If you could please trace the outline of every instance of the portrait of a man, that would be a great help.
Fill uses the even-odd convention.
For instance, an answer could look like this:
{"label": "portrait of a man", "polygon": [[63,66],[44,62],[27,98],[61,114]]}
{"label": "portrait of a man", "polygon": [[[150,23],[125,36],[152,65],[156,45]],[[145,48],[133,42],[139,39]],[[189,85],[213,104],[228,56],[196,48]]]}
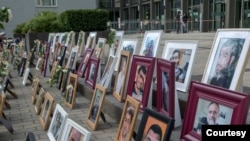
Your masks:
{"label": "portrait of a man", "polygon": [[151,57],[154,55],[154,40],[148,37],[146,41],[146,45],[144,51],[143,52],[144,56]]}
{"label": "portrait of a man", "polygon": [[95,122],[98,112],[100,104],[101,97],[101,93],[102,93],[98,88],[96,91],[96,96],[94,100],[94,103],[91,109],[90,116],[90,120],[93,122]]}
{"label": "portrait of a man", "polygon": [[119,72],[117,77],[117,81],[115,82],[117,82],[115,88],[116,94],[117,92],[120,96],[121,95],[121,91],[124,83],[124,80],[126,72],[126,68],[127,58],[123,56],[121,58],[120,67],[118,72]]}
{"label": "portrait of a man", "polygon": [[172,55],[170,59],[170,60],[175,62],[175,73],[176,81],[181,82],[183,83],[185,80],[187,68],[186,66],[186,69],[182,68],[181,65],[182,58],[183,52],[179,49],[175,49],[172,53]]}
{"label": "portrait of a man", "polygon": [[163,135],[161,128],[158,124],[152,124],[149,128],[145,136],[144,137],[143,141],[161,141],[162,139],[162,133]]}
{"label": "portrait of a man", "polygon": [[220,125],[224,124],[226,125],[230,124],[231,120],[232,113],[232,109],[223,105],[219,104],[219,103],[202,99],[199,99],[198,103],[198,107],[197,107],[195,120],[194,124],[193,129],[196,133],[201,134],[202,126],[203,125]]}
{"label": "portrait of a man", "polygon": [[225,39],[221,39],[219,43],[219,47],[217,50],[214,63],[213,64],[212,69],[209,80],[210,80],[209,84],[215,85],[221,87],[229,89],[234,75],[235,70],[237,66],[238,61],[240,56],[243,45],[245,39],[232,38],[229,38]]}
{"label": "portrait of a man", "polygon": [[56,118],[54,124],[52,128],[52,133],[55,139],[57,140],[59,135],[59,131],[60,132],[63,119],[63,118],[60,112],[57,112],[56,114]]}
{"label": "portrait of a man", "polygon": [[137,100],[141,102],[142,100],[144,88],[145,83],[146,79],[147,69],[145,66],[139,65],[141,66],[138,66],[136,71],[135,78],[132,91],[132,97]]}
{"label": "portrait of a man", "polygon": [[125,113],[122,124],[121,131],[120,129],[120,134],[118,140],[121,141],[131,141],[129,140],[130,138],[129,133],[131,130],[132,122],[135,112],[135,107],[132,105],[130,104],[129,103]]}

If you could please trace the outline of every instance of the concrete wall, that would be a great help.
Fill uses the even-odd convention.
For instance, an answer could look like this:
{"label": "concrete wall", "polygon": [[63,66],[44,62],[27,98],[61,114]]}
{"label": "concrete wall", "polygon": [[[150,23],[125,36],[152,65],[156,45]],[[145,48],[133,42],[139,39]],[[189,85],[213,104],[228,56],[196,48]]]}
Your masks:
{"label": "concrete wall", "polygon": [[19,24],[27,21],[33,17],[34,17],[36,13],[40,13],[42,11],[52,11],[60,13],[66,10],[73,9],[93,9],[97,8],[97,0],[72,0],[74,1],[66,0],[57,0],[57,7],[36,7],[36,5],[35,0],[1,0],[1,6],[8,7],[11,9],[13,17],[11,21],[7,23],[4,24],[5,28],[5,31],[7,35],[7,37],[13,37],[13,29]]}

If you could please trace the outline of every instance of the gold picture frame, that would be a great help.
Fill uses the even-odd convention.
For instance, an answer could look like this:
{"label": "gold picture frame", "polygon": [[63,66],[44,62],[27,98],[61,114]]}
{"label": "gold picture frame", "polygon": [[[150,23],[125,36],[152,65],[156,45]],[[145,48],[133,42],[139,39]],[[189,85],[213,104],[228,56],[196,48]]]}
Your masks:
{"label": "gold picture frame", "polygon": [[78,79],[78,75],[73,73],[70,73],[69,76],[66,89],[66,96],[65,94],[66,98],[65,105],[71,109],[73,109],[75,103],[75,99],[77,87]]}
{"label": "gold picture frame", "polygon": [[44,102],[42,106],[42,109],[39,116],[39,121],[41,125],[43,130],[46,131],[48,127],[50,119],[50,115],[51,115],[54,102],[54,98],[52,96],[49,92],[46,92],[44,96]]}

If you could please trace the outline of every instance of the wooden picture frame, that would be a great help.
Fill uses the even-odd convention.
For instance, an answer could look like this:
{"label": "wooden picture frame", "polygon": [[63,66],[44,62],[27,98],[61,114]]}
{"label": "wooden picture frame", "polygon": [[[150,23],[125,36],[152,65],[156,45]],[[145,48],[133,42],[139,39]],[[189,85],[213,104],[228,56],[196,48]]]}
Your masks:
{"label": "wooden picture frame", "polygon": [[44,96],[44,101],[42,107],[42,109],[39,116],[39,121],[41,125],[43,130],[46,131],[48,127],[50,121],[50,117],[53,110],[54,99],[50,93],[48,92],[46,92]]}
{"label": "wooden picture frame", "polygon": [[130,52],[122,50],[119,59],[119,66],[117,75],[115,80],[115,84],[113,90],[113,95],[117,100],[121,102],[125,100],[126,99],[126,95],[125,91],[127,87],[126,88],[128,77],[127,78],[130,65],[130,58],[131,60]]}
{"label": "wooden picture frame", "polygon": [[37,96],[40,90],[40,86],[41,87],[39,78],[36,78],[33,80],[32,87],[31,93],[32,91],[31,95],[32,103],[34,105],[36,102]]}
{"label": "wooden picture frame", "polygon": [[39,115],[41,111],[41,106],[44,100],[44,96],[46,92],[45,91],[43,87],[40,87],[38,96],[36,100],[35,107],[34,106],[36,114]]}
{"label": "wooden picture frame", "polygon": [[106,88],[108,88],[109,85],[112,78],[112,76],[114,71],[114,67],[116,66],[114,66],[117,60],[117,57],[110,55],[112,56],[109,56],[108,60],[105,67],[100,79],[98,82],[100,84]]}
{"label": "wooden picture frame", "polygon": [[92,57],[101,59],[102,52],[102,48],[98,48],[100,47],[96,48],[95,48],[91,56]]}
{"label": "wooden picture frame", "polygon": [[71,109],[73,109],[73,108],[75,104],[75,100],[77,87],[78,79],[78,75],[73,73],[70,73],[69,75],[66,91],[66,96],[65,96],[66,98],[65,105]]}
{"label": "wooden picture frame", "polygon": [[3,91],[2,92],[0,95],[0,118],[3,114],[3,113],[5,102],[6,97]]}
{"label": "wooden picture frame", "polygon": [[[138,39],[122,39],[121,44],[121,46],[117,52],[119,54],[116,56],[120,56],[122,50],[130,52],[131,56],[135,54],[137,54],[138,51],[137,50]],[[117,71],[119,66],[117,65],[119,65],[117,61],[115,68],[115,71]]]}
{"label": "wooden picture frame", "polygon": [[82,52],[85,51],[85,34],[87,34],[83,31],[80,31],[78,36],[77,45],[78,47],[79,45],[79,49],[78,56],[80,56],[84,53]]}
{"label": "wooden picture frame", "polygon": [[77,73],[80,77],[84,77],[84,75],[88,65],[89,59],[93,52],[93,49],[88,49],[85,51],[80,64],[79,65],[78,70],[77,68]]}
{"label": "wooden picture frame", "polygon": [[[118,130],[115,141],[125,140],[130,141],[132,138],[135,126],[137,121],[137,117],[139,112],[139,107],[140,103],[136,100],[131,97],[132,96],[127,96],[126,99],[123,110],[121,118],[119,124]],[[126,129],[127,128],[129,129]]]}
{"label": "wooden picture frame", "polygon": [[[202,123],[205,125],[201,117],[198,121],[200,115],[204,115],[204,112],[207,114],[211,104],[215,107],[213,107],[216,119],[215,122],[213,119],[214,124],[240,125],[246,123],[247,115],[249,109],[250,101],[250,95],[227,89],[216,86],[211,85],[200,82],[191,81],[187,103],[186,108],[184,115],[184,119],[181,134],[181,140],[190,141],[201,140],[201,136],[200,132],[198,123]],[[218,122],[222,120],[219,118],[227,118],[226,122]],[[207,109],[202,112],[199,112],[203,109]]]}
{"label": "wooden picture frame", "polygon": [[189,87],[190,82],[192,74],[192,70],[196,55],[196,53],[198,46],[198,41],[186,40],[168,40],[166,41],[165,42],[165,46],[162,54],[162,58],[168,60],[173,61],[176,63],[175,70],[176,89],[183,92],[186,92]]}
{"label": "wooden picture frame", "polygon": [[157,111],[160,112],[165,115],[170,117],[175,118],[175,62],[169,61],[161,58],[157,58],[156,62],[157,64],[157,105]]}
{"label": "wooden picture frame", "polygon": [[88,86],[92,89],[94,89],[96,84],[96,80],[98,75],[98,72],[97,74],[99,67],[100,59],[91,57],[89,61],[88,67],[87,70],[87,76],[85,80],[87,86]]}
{"label": "wooden picture frame", "polygon": [[142,117],[138,131],[136,136],[136,140],[134,141],[148,140],[146,139],[151,140],[168,141],[170,138],[174,125],[175,120],[174,119],[157,112],[152,109],[150,109],[147,107],[144,111]]}
{"label": "wooden picture frame", "polygon": [[[250,37],[250,29],[218,29],[216,33],[212,47],[210,53],[205,70],[203,75],[202,82],[214,85],[232,90],[240,91],[241,90],[243,86],[242,87],[243,76],[247,61],[249,57]],[[220,56],[220,54],[224,54],[224,59]],[[222,60],[226,60],[224,62],[220,61]],[[225,56],[226,53],[227,55]]]}
{"label": "wooden picture frame", "polygon": [[99,119],[101,112],[102,107],[104,102],[104,100],[106,93],[106,88],[99,84],[96,84],[95,91],[94,89],[94,94],[91,101],[89,112],[88,111],[87,123],[90,127],[92,130],[96,130]]}
{"label": "wooden picture frame", "polygon": [[130,95],[141,103],[140,108],[141,111],[143,111],[146,106],[147,108],[148,99],[151,88],[151,85],[152,79],[155,63],[155,58],[151,57],[142,56],[138,55],[133,55],[133,57],[131,67],[128,84],[127,95]]}
{"label": "wooden picture frame", "polygon": [[67,141],[71,140],[82,141],[89,141],[91,136],[91,132],[84,128],[74,121],[72,119],[68,118],[65,124],[65,125],[62,136],[61,141]]}
{"label": "wooden picture frame", "polygon": [[105,38],[98,38],[98,39],[97,43],[96,48],[104,48],[106,44],[106,40],[108,39]]}
{"label": "wooden picture frame", "polygon": [[62,137],[65,124],[67,120],[68,116],[68,114],[63,108],[60,104],[56,104],[55,110],[54,110],[52,119],[48,130],[47,134],[50,140],[51,141],[58,141],[56,140],[60,141]]}
{"label": "wooden picture frame", "polygon": [[163,31],[161,30],[149,30],[151,31],[146,31],[145,33],[139,54],[140,55],[148,57],[156,57],[156,56],[160,42],[161,36],[163,33]]}

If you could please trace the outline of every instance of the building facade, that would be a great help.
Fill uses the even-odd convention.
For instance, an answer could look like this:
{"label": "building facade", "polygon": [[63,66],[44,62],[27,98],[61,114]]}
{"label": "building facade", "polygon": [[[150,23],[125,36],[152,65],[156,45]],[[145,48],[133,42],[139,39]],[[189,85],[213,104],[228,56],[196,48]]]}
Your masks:
{"label": "building facade", "polygon": [[161,29],[167,32],[170,31],[174,31],[176,26],[175,17],[178,11],[180,11],[187,14],[189,18],[188,23],[188,27],[189,31],[197,31],[204,32],[215,31],[220,28],[250,28],[250,0],[99,0],[99,2],[108,1],[112,3],[113,9],[111,6],[110,9],[111,9],[110,13],[114,13],[111,19],[111,26],[115,28],[120,27],[124,30],[132,30],[136,31],[141,29],[146,30]]}
{"label": "building facade", "polygon": [[7,37],[12,37],[13,35],[13,29],[15,29],[16,25],[27,21],[31,19],[36,15],[42,12],[43,11],[51,11],[55,12],[60,13],[66,10],[75,9],[96,9],[97,7],[97,0],[76,0],[72,1],[66,0],[1,0],[1,2],[0,6],[2,7],[2,6],[10,8],[12,12],[13,17],[11,21],[7,23],[4,24]]}

